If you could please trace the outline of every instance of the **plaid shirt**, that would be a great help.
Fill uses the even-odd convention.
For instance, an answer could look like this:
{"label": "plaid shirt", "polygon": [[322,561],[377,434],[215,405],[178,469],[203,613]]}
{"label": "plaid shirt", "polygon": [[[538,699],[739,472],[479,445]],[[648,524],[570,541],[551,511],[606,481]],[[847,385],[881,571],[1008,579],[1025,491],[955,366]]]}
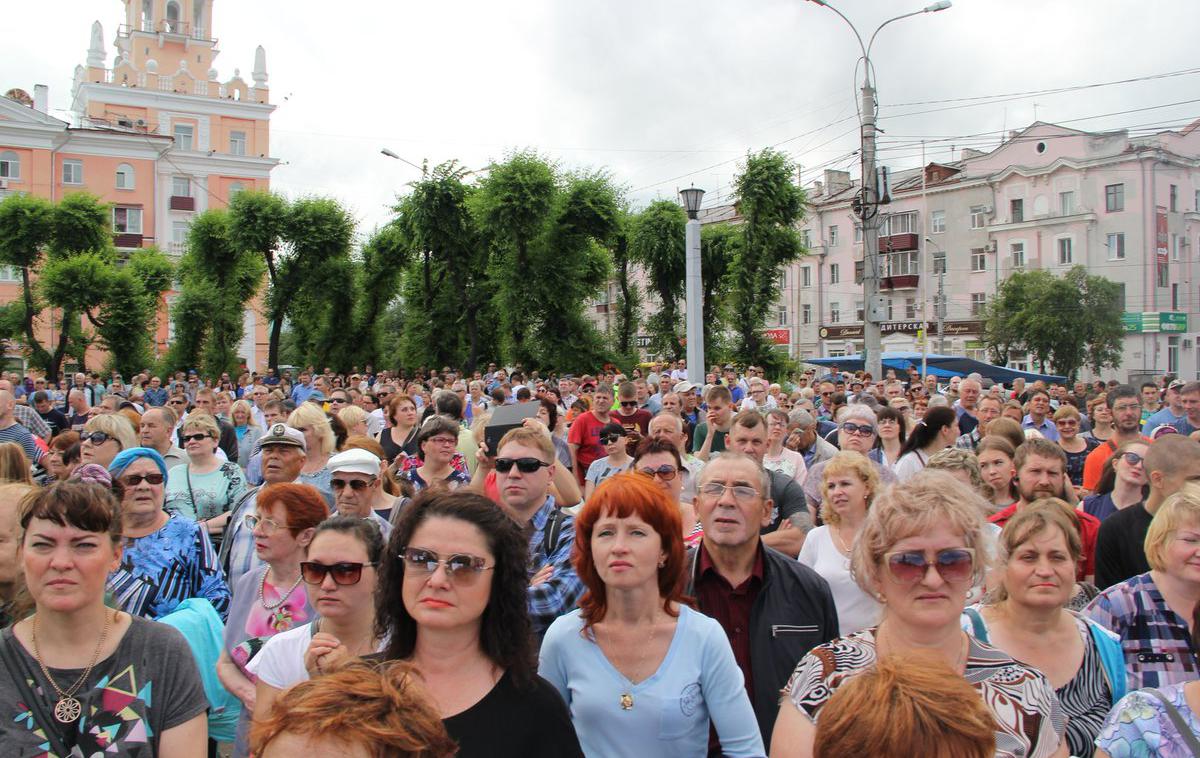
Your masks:
{"label": "plaid shirt", "polygon": [[35,409],[27,405],[18,404],[14,405],[14,417],[16,421],[27,428],[32,434],[49,442],[53,431],[49,425]]}
{"label": "plaid shirt", "polygon": [[982,438],[979,431],[979,427],[977,427],[970,432],[959,436],[955,444],[955,448],[974,452]]}
{"label": "plaid shirt", "polygon": [[1106,589],[1089,604],[1083,613],[1120,636],[1125,659],[1129,691],[1186,682],[1196,679],[1200,669],[1187,624],[1184,619],[1167,606],[1150,573],[1144,573]]}
{"label": "plaid shirt", "polygon": [[571,562],[572,550],[575,538],[574,519],[568,515],[563,521],[556,541],[548,555],[545,550],[543,532],[550,514],[556,507],[553,496],[548,496],[545,503],[534,515],[531,520],[532,531],[529,538],[529,565],[528,572],[530,578],[546,564],[554,565],[553,574],[546,583],[528,587],[528,605],[533,629],[539,641],[554,620],[574,608],[584,588]]}

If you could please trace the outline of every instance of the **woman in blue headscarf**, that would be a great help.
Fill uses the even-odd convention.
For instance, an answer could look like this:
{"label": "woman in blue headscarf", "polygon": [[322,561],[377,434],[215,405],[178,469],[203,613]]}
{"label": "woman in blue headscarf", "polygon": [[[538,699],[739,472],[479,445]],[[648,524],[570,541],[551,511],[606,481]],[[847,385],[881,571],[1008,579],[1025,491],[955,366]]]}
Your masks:
{"label": "woman in blue headscarf", "polygon": [[206,598],[224,619],[231,596],[222,575],[217,557],[205,529],[191,519],[170,515],[163,510],[167,469],[165,461],[157,451],[142,446],[123,450],[113,459],[108,469],[115,493],[121,498],[123,549],[120,566],[108,576],[107,587],[116,606],[132,615],[155,619],[171,612],[183,601],[190,598]]}

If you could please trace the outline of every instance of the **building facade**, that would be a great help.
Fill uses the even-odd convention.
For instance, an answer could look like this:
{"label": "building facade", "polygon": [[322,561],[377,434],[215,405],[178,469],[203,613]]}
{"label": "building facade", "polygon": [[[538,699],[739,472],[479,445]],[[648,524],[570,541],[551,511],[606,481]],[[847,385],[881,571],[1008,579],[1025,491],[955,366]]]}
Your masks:
{"label": "building facade", "polygon": [[[0,98],[0,196],[20,191],[57,201],[73,191],[89,191],[111,205],[113,240],[119,251],[154,245],[176,259],[184,253],[191,220],[202,210],[224,207],[238,191],[269,188],[270,172],[279,161],[270,157],[269,120],[275,106],[270,103],[265,50],[257,48],[250,83],[235,69],[232,77],[221,81],[213,64],[219,52],[213,30],[213,0],[124,0],[124,21],[118,26],[110,62],[100,21],[94,22],[85,65],[75,67],[69,122],[50,116],[47,87],[36,85],[33,97]],[[268,327],[257,299],[245,310],[245,337],[239,353],[250,369],[265,369]],[[164,353],[172,337],[168,309],[175,293],[165,295],[154,337],[156,353]],[[20,297],[20,272],[0,268],[0,303]],[[103,356],[88,355],[89,368],[100,368]],[[53,319],[44,319],[43,334],[49,340]]]}

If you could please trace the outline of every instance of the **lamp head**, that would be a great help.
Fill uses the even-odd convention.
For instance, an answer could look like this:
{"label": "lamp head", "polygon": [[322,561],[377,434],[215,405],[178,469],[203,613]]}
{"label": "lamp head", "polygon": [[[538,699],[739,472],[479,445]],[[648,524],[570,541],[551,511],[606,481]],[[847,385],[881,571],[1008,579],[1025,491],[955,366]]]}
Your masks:
{"label": "lamp head", "polygon": [[386,148],[382,148],[380,152],[384,155],[391,158],[395,159],[399,159],[399,156],[392,151]]}
{"label": "lamp head", "polygon": [[[949,8],[953,5],[950,0],[938,0],[938,1],[924,8],[924,12],[938,12]],[[818,0],[812,0],[815,2]]]}
{"label": "lamp head", "polygon": [[700,207],[702,198],[705,192],[703,189],[691,187],[681,190],[679,193],[683,199],[685,209],[689,219],[697,219]]}

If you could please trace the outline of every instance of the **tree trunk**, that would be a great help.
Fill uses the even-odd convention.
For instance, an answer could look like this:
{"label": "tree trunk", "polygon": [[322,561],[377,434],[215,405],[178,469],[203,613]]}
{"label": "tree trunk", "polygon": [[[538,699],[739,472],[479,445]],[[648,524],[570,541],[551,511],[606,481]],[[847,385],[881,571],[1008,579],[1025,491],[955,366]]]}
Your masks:
{"label": "tree trunk", "polygon": [[281,313],[280,317],[272,320],[271,328],[269,338],[268,367],[277,369],[278,365],[278,355],[283,318]]}
{"label": "tree trunk", "polygon": [[[52,376],[56,381],[66,351],[69,340],[69,334],[68,330],[71,322],[71,315],[69,311],[64,310],[62,319],[60,336],[49,366],[50,370],[47,377],[48,381]],[[81,365],[81,371],[86,367]],[[80,364],[84,364],[83,359]]]}
{"label": "tree trunk", "polygon": [[479,342],[477,315],[479,307],[473,305],[468,307],[465,313],[465,317],[468,342],[468,353],[463,370],[464,377],[473,374],[479,357]]}

